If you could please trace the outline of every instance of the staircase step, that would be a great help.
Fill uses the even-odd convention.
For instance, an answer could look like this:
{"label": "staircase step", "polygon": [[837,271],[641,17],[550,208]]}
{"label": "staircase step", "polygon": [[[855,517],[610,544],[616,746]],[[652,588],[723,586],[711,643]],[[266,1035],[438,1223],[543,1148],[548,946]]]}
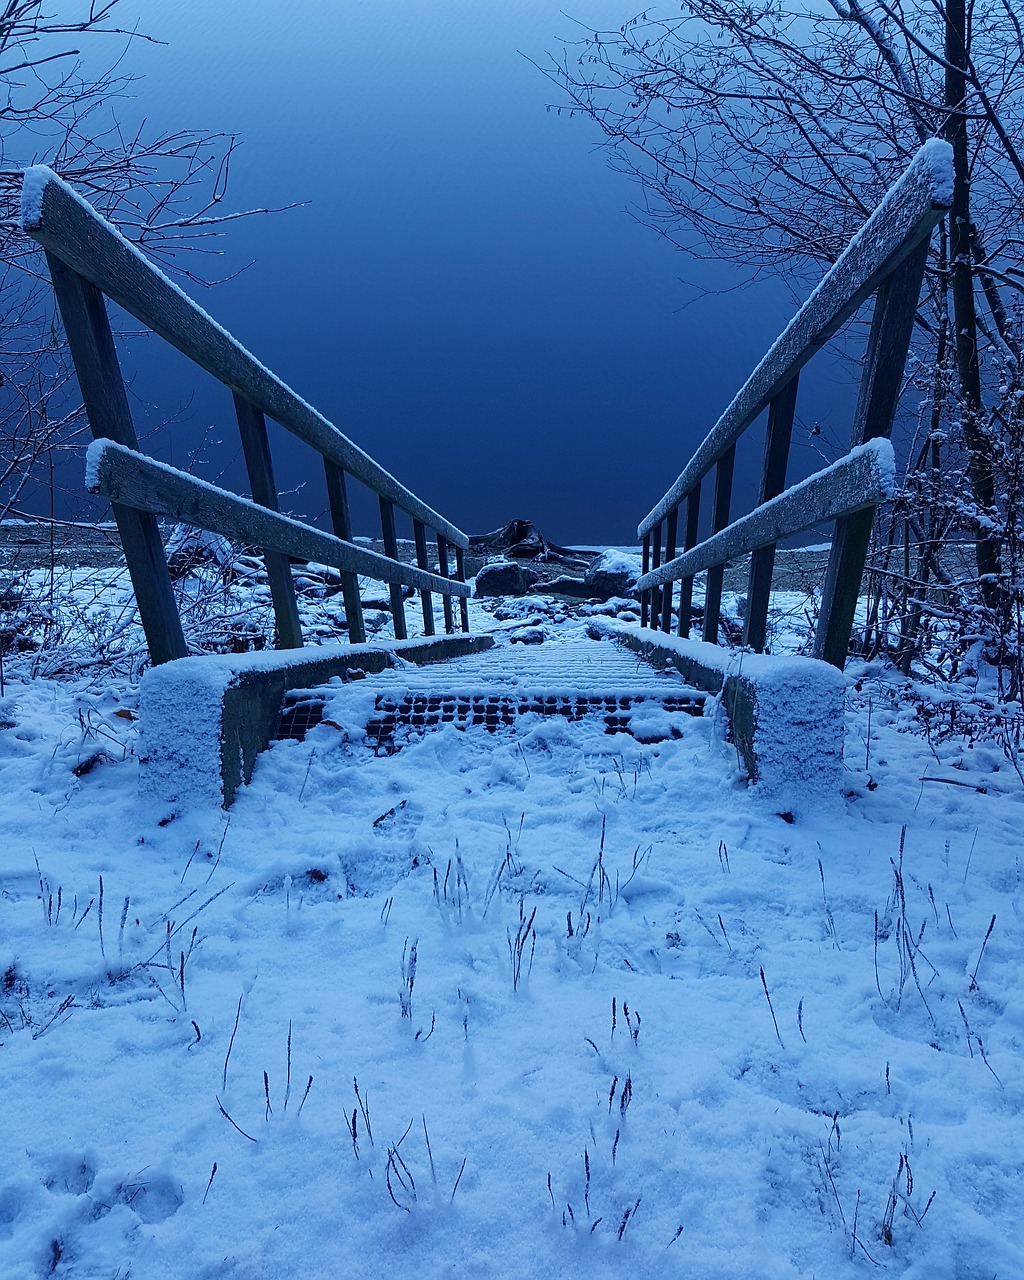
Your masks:
{"label": "staircase step", "polygon": [[[379,752],[390,753],[397,749],[396,734],[399,728],[423,732],[447,723],[459,728],[481,727],[490,732],[513,726],[522,715],[560,716],[570,721],[598,715],[604,717],[605,733],[624,732],[651,742],[679,735],[679,730],[652,731],[649,724],[634,732],[633,715],[642,708],[701,716],[707,695],[689,685],[674,671],[661,672],[614,644],[579,638],[553,640],[535,646],[505,645],[424,669],[400,666],[374,676],[375,712],[366,722],[366,742]],[[278,738],[300,738],[323,719],[327,702],[345,694],[336,688],[293,695],[284,705]]]}

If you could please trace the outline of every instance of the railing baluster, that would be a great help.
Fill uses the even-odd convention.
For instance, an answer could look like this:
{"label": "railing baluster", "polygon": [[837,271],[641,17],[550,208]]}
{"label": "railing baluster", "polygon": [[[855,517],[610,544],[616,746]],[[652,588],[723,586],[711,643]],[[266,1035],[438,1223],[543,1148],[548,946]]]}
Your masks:
{"label": "railing baluster", "polygon": [[[642,574],[646,574],[651,566],[651,535],[649,531],[643,536],[642,553]],[[641,591],[641,627],[647,627],[651,595],[649,588]]]}
{"label": "railing baluster", "polygon": [[[352,542],[352,528],[345,473],[344,469],[332,460],[324,457],[326,483],[334,533],[336,537],[348,542]],[[364,644],[367,639],[357,574],[341,570],[342,591],[350,644]]]}
{"label": "railing baluster", "polygon": [[[929,244],[926,238],[884,282],[877,293],[851,441],[854,447],[878,436],[889,437],[897,405],[927,260]],[[868,549],[875,508],[871,507],[837,519],[814,643],[813,655],[842,669],[845,664]]]}
{"label": "railing baluster", "polygon": [[[426,546],[426,534],[425,527],[422,522],[413,518],[413,528],[417,563],[420,568],[428,571],[429,567]],[[420,593],[423,621],[424,635],[431,636],[435,634],[432,599],[432,594],[428,591],[422,589]]]}
{"label": "railing baluster", "polygon": [[[701,494],[701,485],[699,481],[686,496],[686,526],[684,544],[684,550],[688,551],[697,545]],[[680,582],[680,597],[677,627],[677,635],[688,639],[692,620],[692,606],[693,576],[686,576]]]}
{"label": "railing baluster", "polygon": [[[459,581],[466,583],[465,553],[462,547],[456,545],[456,575]],[[459,599],[460,616],[463,632],[468,633],[470,629],[467,597],[461,595]]]}
{"label": "railing baluster", "polygon": [[[133,449],[139,448],[102,292],[49,252],[45,254],[92,434],[97,438],[108,438]],[[158,664],[188,655],[188,650],[174,596],[156,516],[118,504],[112,505],[152,662]]]}
{"label": "railing baluster", "polygon": [[[667,519],[665,557],[665,563],[669,562],[675,557],[678,517],[678,507],[674,507],[669,513]],[[671,581],[664,584],[661,628],[664,633],[671,633],[671,616],[674,585]]]}
{"label": "railing baluster", "polygon": [[[658,523],[651,531],[652,544],[651,569],[656,569],[661,566],[662,535],[662,524]],[[650,625],[652,629],[657,629],[660,621],[661,605],[661,589],[653,586],[650,597]]]}
{"label": "railing baluster", "polygon": [[[799,378],[798,373],[771,402],[766,433],[759,505],[782,493],[785,486]],[[749,572],[746,615],[743,642],[758,652],[764,652],[767,633],[767,621],[776,548],[775,544],[769,544],[752,552]]]}
{"label": "railing baluster", "polygon": [[[235,391],[233,399],[253,501],[273,511],[279,511],[279,501],[264,414]],[[262,549],[274,608],[278,649],[302,648],[303,639],[289,559],[281,553]]]}
{"label": "railing baluster", "polygon": [[[728,525],[735,457],[735,443],[729,447],[716,464],[714,505],[712,516],[712,534],[719,532]],[[705,642],[718,643],[718,637],[724,569],[722,564],[707,569],[703,637]]]}
{"label": "railing baluster", "polygon": [[[380,496],[379,501],[385,555],[394,560],[398,560],[398,551],[394,512],[394,504],[387,498]],[[390,583],[389,592],[393,618],[395,638],[401,640],[407,639],[403,592],[402,584]]]}
{"label": "railing baluster", "polygon": [[[450,578],[448,555],[448,543],[446,538],[438,532],[436,540],[438,553],[438,573],[445,578]],[[453,634],[455,630],[451,596],[447,592],[443,596],[443,606],[446,634]]]}

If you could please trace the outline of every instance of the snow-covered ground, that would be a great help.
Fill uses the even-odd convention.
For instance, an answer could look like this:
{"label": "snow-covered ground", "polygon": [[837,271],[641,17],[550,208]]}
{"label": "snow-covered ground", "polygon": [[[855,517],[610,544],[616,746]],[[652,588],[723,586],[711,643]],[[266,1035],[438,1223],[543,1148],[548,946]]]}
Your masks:
{"label": "snow-covered ground", "polygon": [[[951,740],[932,750],[870,682],[850,694],[845,793],[828,808],[779,816],[743,784],[716,714],[680,718],[682,737],[645,746],[602,723],[524,716],[516,730],[438,728],[385,755],[343,730],[343,708],[301,740],[275,743],[232,808],[171,816],[137,800],[133,682],[100,673],[9,682],[0,711],[0,1061],[5,1106],[0,1166],[0,1276],[34,1277],[623,1277],[1019,1277],[1024,1275],[1024,1029],[1022,884],[1024,786],[999,750]],[[576,609],[540,616],[549,645],[573,638],[586,624]],[[474,625],[495,626],[492,612],[473,602]]]}

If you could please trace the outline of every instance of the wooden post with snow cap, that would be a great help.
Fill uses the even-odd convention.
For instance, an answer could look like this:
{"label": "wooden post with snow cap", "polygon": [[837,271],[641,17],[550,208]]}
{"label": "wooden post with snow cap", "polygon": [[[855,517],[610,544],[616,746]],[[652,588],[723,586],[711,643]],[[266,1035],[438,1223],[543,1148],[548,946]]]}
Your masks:
{"label": "wooden post with snow cap", "polygon": [[[728,527],[735,459],[735,443],[733,443],[719,459],[716,465],[714,504],[712,514],[712,536]],[[718,643],[718,636],[724,573],[724,563],[720,562],[709,566],[707,570],[703,627],[703,640],[709,643]]]}
{"label": "wooden post with snow cap", "polygon": [[[699,481],[686,496],[686,526],[684,542],[684,551],[690,551],[697,545],[701,494],[701,486]],[[692,621],[692,602],[693,578],[692,574],[680,578],[680,598],[677,625],[677,633],[680,637],[688,638]]]}
{"label": "wooden post with snow cap", "polygon": [[[461,546],[456,546],[456,576],[458,581],[466,583],[465,551]],[[470,628],[467,597],[463,594],[459,599],[460,616],[463,632],[468,633]]]}
{"label": "wooden post with snow cap", "polygon": [[[678,507],[674,507],[668,514],[666,532],[665,560],[670,561],[675,557],[678,519]],[[664,633],[671,633],[671,621],[673,590],[673,582],[668,580],[663,589],[663,601],[661,621],[661,628]]]}
{"label": "wooden post with snow cap", "polygon": [[[438,555],[438,572],[440,576],[446,579],[450,577],[448,554],[448,541],[439,531],[436,536],[436,540]],[[453,634],[455,630],[451,597],[446,592],[443,596],[443,604],[445,628],[446,634]]]}
{"label": "wooden post with snow cap", "polygon": [[[642,545],[642,560],[641,571],[643,577],[649,572],[651,565],[651,535],[649,531],[643,535]],[[651,594],[650,590],[646,588],[640,591],[641,615],[641,626],[646,628],[648,622]]]}
{"label": "wooden post with snow cap", "polygon": [[[413,524],[414,539],[417,563],[421,569],[429,569],[426,545],[426,533],[424,525],[420,520],[414,519]],[[435,633],[432,598],[430,591],[420,591],[424,634],[432,637]]]}
{"label": "wooden post with snow cap", "polygon": [[[379,498],[383,540],[385,553],[390,559],[398,560],[397,539],[393,504],[381,494]],[[405,617],[403,593],[401,584],[393,582],[389,586],[389,590],[395,639],[407,639],[407,630]]]}
{"label": "wooden post with snow cap", "polygon": [[[662,550],[662,528],[660,522],[651,531],[652,546],[651,559],[651,572],[657,571],[662,562],[661,556]],[[650,594],[650,624],[653,629],[657,628],[659,624],[661,605],[661,593],[657,585],[651,587]]]}
{"label": "wooden post with snow cap", "polygon": [[[49,252],[46,257],[91,430],[96,440],[107,438],[134,450],[138,443],[103,296],[99,289]],[[187,656],[188,650],[174,596],[156,516],[116,502],[112,505],[152,662],[156,664]]]}
{"label": "wooden post with snow cap", "polygon": [[[344,469],[329,458],[324,458],[325,477],[333,529],[336,537],[347,542],[352,542],[352,524]],[[351,643],[362,644],[366,642],[366,632],[358,581],[358,575],[341,568],[340,573],[348,636]]]}
{"label": "wooden post with snow cap", "polygon": [[[279,511],[279,500],[264,415],[236,392],[232,394],[253,501],[274,511]],[[302,633],[289,559],[278,552],[262,549],[274,608],[278,648],[301,648],[303,643]]]}
{"label": "wooden post with snow cap", "polygon": [[[930,244],[926,237],[878,289],[851,439],[853,446],[890,435],[907,359]],[[812,654],[842,669],[847,656],[874,517],[873,506],[841,518],[836,523]]]}
{"label": "wooden post with snow cap", "polygon": [[[771,400],[765,441],[759,504],[765,503],[784,491],[795,412],[799,375],[797,373],[781,392]],[[758,652],[764,651],[767,634],[767,620],[776,548],[773,542],[751,553],[743,642]]]}

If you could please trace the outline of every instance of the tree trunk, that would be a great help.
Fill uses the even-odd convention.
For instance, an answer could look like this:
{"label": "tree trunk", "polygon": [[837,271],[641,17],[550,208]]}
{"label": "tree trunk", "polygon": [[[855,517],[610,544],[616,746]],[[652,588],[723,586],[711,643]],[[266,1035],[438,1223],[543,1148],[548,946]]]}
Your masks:
{"label": "tree trunk", "polygon": [[956,361],[960,388],[964,436],[973,495],[981,521],[975,546],[982,597],[987,606],[998,611],[1002,595],[999,583],[1000,558],[998,544],[984,524],[985,517],[994,515],[994,484],[991,454],[982,428],[983,408],[977,346],[978,327],[975,303],[972,257],[968,129],[967,122],[967,64],[965,0],[946,0],[945,136],[953,148],[954,186],[949,222],[950,281],[953,305]]}

